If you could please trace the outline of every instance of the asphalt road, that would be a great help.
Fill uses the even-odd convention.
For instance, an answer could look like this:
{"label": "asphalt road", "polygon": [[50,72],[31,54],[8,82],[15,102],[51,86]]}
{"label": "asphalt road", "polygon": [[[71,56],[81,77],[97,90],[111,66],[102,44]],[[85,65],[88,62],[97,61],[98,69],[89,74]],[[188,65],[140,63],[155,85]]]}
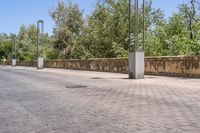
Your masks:
{"label": "asphalt road", "polygon": [[0,133],[75,133],[200,133],[200,79],[173,78],[167,77],[146,76],[144,80],[128,80],[126,74],[118,74],[67,70],[51,69],[37,70],[34,68],[28,68],[18,67],[14,68],[8,67],[0,67]]}

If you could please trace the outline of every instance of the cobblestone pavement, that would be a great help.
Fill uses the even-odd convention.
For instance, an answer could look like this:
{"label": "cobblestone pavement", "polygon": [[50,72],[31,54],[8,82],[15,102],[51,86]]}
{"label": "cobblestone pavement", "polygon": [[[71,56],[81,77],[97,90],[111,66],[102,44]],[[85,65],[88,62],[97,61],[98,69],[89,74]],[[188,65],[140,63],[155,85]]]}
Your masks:
{"label": "cobblestone pavement", "polygon": [[7,67],[0,67],[0,132],[3,133],[85,133],[200,133],[200,79],[191,79],[166,77],[146,76],[144,80],[128,80],[126,74],[119,74],[92,72],[63,70],[55,69],[46,69],[37,71],[35,68],[27,68],[19,67],[15,68]]}

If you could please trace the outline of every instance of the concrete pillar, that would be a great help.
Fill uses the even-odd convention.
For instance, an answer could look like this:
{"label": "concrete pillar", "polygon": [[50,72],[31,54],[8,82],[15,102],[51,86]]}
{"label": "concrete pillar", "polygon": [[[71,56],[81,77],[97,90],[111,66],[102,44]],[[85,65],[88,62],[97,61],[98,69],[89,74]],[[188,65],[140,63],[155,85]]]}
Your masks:
{"label": "concrete pillar", "polygon": [[144,79],[144,52],[129,52],[129,79]]}
{"label": "concrete pillar", "polygon": [[37,69],[43,69],[44,67],[44,59],[42,58],[38,58],[37,63]]}
{"label": "concrete pillar", "polygon": [[12,67],[16,67],[16,59],[12,59]]}

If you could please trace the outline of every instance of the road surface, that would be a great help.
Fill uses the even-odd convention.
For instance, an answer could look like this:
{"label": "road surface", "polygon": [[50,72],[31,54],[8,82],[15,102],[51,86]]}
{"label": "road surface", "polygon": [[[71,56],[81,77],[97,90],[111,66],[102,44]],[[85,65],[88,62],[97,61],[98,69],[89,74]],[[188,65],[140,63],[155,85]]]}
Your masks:
{"label": "road surface", "polygon": [[146,76],[144,80],[128,80],[126,74],[120,74],[93,72],[52,69],[36,70],[36,68],[28,68],[18,67],[14,68],[8,67],[0,67],[0,132],[3,133],[87,133],[200,133],[200,79],[191,79],[166,77]]}

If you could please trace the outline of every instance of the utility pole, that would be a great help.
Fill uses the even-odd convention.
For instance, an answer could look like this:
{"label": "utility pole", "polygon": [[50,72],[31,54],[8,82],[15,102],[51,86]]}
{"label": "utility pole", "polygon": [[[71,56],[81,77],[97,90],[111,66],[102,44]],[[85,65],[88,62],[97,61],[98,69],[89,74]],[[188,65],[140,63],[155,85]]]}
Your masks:
{"label": "utility pole", "polygon": [[143,29],[142,46],[139,45],[139,11],[139,2],[138,0],[134,0],[134,48],[130,47],[133,46],[130,44],[131,42],[130,38],[131,32],[130,34],[131,28],[131,9],[131,0],[129,0],[129,74],[129,79],[144,79],[144,55],[145,37],[145,0],[143,0],[143,27],[142,25]]}

